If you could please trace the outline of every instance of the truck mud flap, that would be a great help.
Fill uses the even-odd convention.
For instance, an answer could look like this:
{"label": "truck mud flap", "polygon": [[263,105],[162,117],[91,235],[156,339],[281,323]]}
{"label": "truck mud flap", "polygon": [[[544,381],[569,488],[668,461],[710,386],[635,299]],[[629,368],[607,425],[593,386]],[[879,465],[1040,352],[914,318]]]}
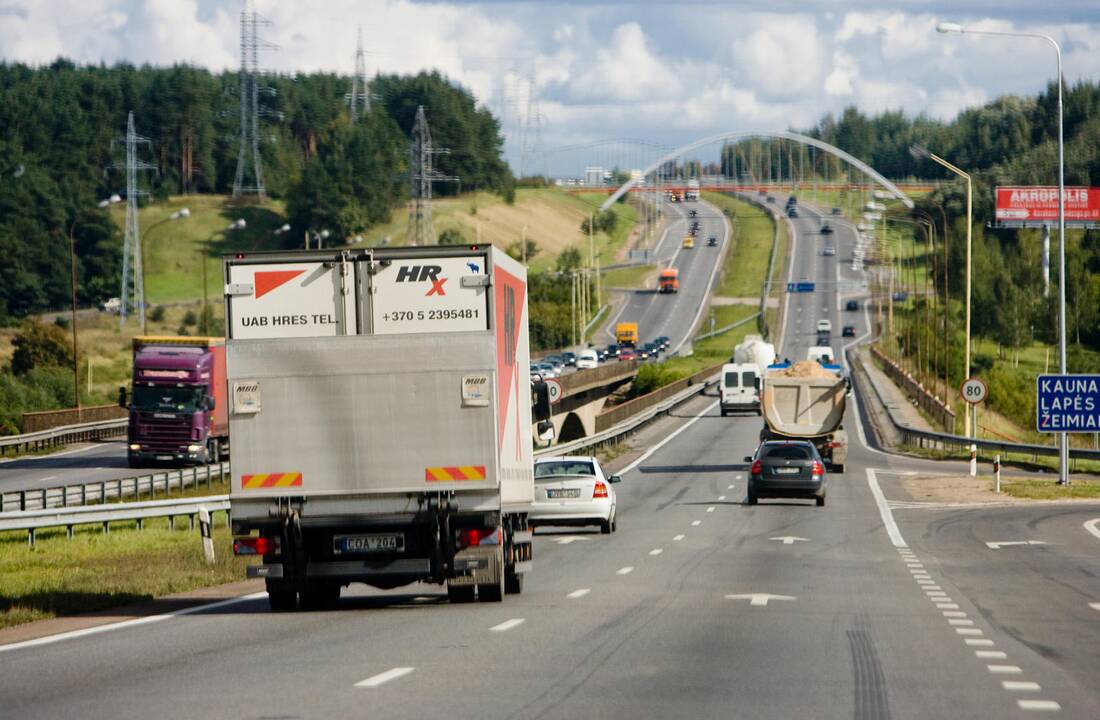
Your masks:
{"label": "truck mud flap", "polygon": [[454,566],[454,576],[448,579],[448,584],[455,586],[488,585],[498,581],[504,569],[501,565],[501,553],[498,545],[489,545],[463,549],[455,555]]}

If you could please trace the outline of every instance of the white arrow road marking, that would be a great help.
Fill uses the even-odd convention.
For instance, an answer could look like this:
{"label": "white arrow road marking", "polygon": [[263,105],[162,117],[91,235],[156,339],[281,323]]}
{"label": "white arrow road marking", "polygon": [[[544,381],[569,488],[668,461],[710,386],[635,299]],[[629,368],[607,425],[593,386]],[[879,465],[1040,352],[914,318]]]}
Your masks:
{"label": "white arrow road marking", "polygon": [[715,507],[713,506],[709,506],[706,510],[707,513],[712,513],[715,511]]}
{"label": "white arrow road marking", "polygon": [[413,672],[415,668],[409,667],[397,667],[392,669],[365,679],[359,682],[355,683],[354,687],[365,688],[374,688]]}
{"label": "white arrow road marking", "polygon": [[797,542],[809,542],[809,539],[795,536],[780,536],[768,538],[769,540],[776,541],[781,541],[785,545],[791,545]]}
{"label": "white arrow road marking", "polygon": [[585,537],[581,536],[566,536],[556,540],[557,544],[566,545],[570,544],[577,541],[590,541],[590,538]]}
{"label": "white arrow road marking", "polygon": [[1097,518],[1087,521],[1083,524],[1084,528],[1091,534],[1100,539],[1100,528],[1097,527],[1100,525],[1100,518]]}
{"label": "white arrow road marking", "polygon": [[1100,602],[1096,603],[1090,603],[1089,606],[1091,608],[1100,611]]}
{"label": "white arrow road marking", "polygon": [[505,632],[525,622],[525,619],[521,618],[513,618],[490,628],[491,631],[496,632]]}
{"label": "white arrow road marking", "polygon": [[568,594],[566,598],[573,599],[577,599],[582,597],[586,595],[591,591],[587,588],[583,588],[574,591]]}
{"label": "white arrow road marking", "polygon": [[1045,545],[1045,541],[1029,540],[1023,541],[1010,541],[990,542],[986,542],[987,547],[995,550],[1010,546],[1031,545]]}
{"label": "white arrow road marking", "polygon": [[791,596],[770,594],[766,593],[753,593],[751,594],[729,594],[725,596],[726,599],[735,600],[739,600],[746,599],[750,600],[750,606],[766,606],[770,600],[783,601],[792,601],[797,598]]}

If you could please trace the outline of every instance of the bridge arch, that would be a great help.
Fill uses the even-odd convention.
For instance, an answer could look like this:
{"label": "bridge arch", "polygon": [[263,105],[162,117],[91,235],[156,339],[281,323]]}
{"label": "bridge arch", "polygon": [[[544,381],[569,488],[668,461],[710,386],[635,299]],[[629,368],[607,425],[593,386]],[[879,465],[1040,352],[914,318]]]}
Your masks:
{"label": "bridge arch", "polygon": [[586,437],[586,432],[583,421],[576,412],[569,412],[563,421],[557,440],[560,443],[568,442]]}
{"label": "bridge arch", "polygon": [[[734,131],[709,136],[674,149],[644,169],[639,177],[643,178],[650,175],[663,165],[699,148],[722,141],[760,138],[789,140],[811,146],[831,154],[855,167],[873,180],[910,209],[914,207],[913,201],[891,182],[865,163],[837,147],[818,139],[796,133],[784,131]],[[601,210],[606,210],[625,193],[635,186],[639,178],[632,178],[625,183],[601,205]]]}

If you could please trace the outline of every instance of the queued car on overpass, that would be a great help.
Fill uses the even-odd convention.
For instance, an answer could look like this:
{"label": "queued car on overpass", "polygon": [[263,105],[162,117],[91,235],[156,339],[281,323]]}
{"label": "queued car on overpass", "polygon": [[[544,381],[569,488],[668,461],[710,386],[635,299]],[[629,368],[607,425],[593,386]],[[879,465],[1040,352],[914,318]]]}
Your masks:
{"label": "queued car on overpass", "polygon": [[598,352],[594,349],[587,349],[580,352],[575,361],[575,366],[578,370],[587,369],[592,369],[597,368],[600,360]]}

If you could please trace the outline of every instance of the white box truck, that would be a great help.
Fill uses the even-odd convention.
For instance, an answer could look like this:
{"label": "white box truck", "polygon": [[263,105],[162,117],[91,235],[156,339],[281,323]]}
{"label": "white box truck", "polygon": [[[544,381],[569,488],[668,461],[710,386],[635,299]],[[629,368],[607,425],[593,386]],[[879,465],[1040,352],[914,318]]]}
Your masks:
{"label": "white box truck", "polygon": [[525,268],[491,245],[237,254],[224,265],[232,476],[230,498],[235,553],[262,556],[262,563],[248,567],[248,576],[265,578],[272,610],[330,606],[351,581],[388,589],[420,581],[445,584],[451,601],[493,601],[521,591],[524,573],[530,568],[532,544],[526,516],[533,498],[532,414]]}

